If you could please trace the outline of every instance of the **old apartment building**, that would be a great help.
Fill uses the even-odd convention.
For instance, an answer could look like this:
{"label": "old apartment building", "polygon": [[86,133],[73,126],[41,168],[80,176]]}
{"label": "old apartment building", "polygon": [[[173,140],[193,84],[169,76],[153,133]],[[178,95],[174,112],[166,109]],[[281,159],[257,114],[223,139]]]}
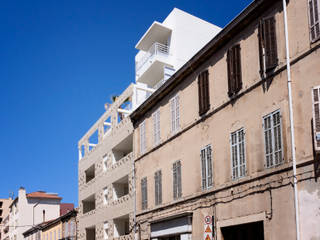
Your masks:
{"label": "old apartment building", "polygon": [[[320,184],[317,178],[319,173],[320,127],[319,105],[320,83],[320,45],[319,0],[290,0],[283,6],[284,0],[255,0],[244,10],[130,115],[134,125],[134,150],[136,185],[136,222],[138,239],[178,240],[201,239],[234,240],[243,239],[320,239]],[[210,228],[206,236],[205,219]],[[296,173],[292,170],[296,163]],[[290,56],[287,63],[287,52]]]}
{"label": "old apartment building", "polygon": [[[154,22],[136,45],[138,52],[135,59],[136,71],[135,83],[130,85],[121,95],[114,97],[113,103],[105,105],[106,111],[82,138],[79,142],[79,165],[78,169],[79,181],[79,227],[78,232],[80,240],[85,239],[89,240],[100,239],[132,239],[134,204],[133,193],[133,126],[128,116],[171,76],[176,71],[219,32],[220,28],[182,11],[178,9],[174,9],[162,23]],[[189,46],[188,50],[181,49],[185,44]]]}

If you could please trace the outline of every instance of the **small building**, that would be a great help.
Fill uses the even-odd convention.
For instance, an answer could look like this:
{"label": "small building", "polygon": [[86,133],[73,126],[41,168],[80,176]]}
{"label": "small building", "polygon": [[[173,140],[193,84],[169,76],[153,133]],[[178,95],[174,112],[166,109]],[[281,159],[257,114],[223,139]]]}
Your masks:
{"label": "small building", "polygon": [[9,199],[0,199],[0,240],[3,240],[8,238],[9,224],[9,207],[13,201],[11,197],[7,198]]}
{"label": "small building", "polygon": [[9,236],[10,240],[20,240],[24,239],[23,233],[31,227],[50,220],[55,219],[60,216],[60,203],[62,199],[58,194],[52,193],[47,193],[44,191],[38,191],[27,194],[25,189],[22,186],[19,190],[18,195],[10,205],[9,224]]}

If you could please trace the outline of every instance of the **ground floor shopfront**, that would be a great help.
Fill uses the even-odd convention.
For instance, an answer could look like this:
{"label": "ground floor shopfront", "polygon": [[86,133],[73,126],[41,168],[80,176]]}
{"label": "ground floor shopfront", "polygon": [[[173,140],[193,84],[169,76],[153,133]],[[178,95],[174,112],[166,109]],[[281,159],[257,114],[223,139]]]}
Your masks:
{"label": "ground floor shopfront", "polygon": [[[213,240],[265,240],[271,240],[296,239],[296,227],[294,201],[293,180],[291,170],[285,166],[276,174],[243,180],[231,185],[227,185],[220,189],[205,192],[196,196],[183,198],[173,203],[154,209],[137,214],[138,235],[140,240]],[[299,208],[301,239],[320,239],[320,230],[319,226],[320,218],[320,182],[314,176],[313,165],[309,164],[298,169]],[[205,220],[208,216],[213,218],[212,227],[213,232],[209,239],[206,239],[206,234],[205,232],[206,224]]]}

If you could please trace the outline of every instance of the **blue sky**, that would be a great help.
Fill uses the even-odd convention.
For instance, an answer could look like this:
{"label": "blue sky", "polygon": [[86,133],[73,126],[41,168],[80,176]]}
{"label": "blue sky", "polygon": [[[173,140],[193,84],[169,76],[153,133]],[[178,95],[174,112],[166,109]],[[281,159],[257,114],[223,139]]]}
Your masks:
{"label": "blue sky", "polygon": [[19,187],[24,186],[28,192],[40,190],[59,193],[63,197],[63,201],[77,203],[77,163],[78,159],[77,142],[104,111],[104,103],[110,100],[112,95],[120,93],[129,83],[134,81],[134,57],[137,52],[134,46],[154,20],[162,21],[175,6],[222,28],[252,1],[245,0],[218,1],[214,0],[186,1],[94,1],[69,0],[65,1],[52,0],[12,1],[1,1],[0,6],[0,124],[1,131],[0,144],[0,198],[7,198],[10,191],[16,194]]}

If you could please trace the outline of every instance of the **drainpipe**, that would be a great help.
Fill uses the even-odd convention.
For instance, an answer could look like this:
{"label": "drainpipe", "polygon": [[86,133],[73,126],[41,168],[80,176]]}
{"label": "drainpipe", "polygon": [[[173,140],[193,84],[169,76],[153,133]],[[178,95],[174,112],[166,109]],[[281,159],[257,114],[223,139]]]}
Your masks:
{"label": "drainpipe", "polygon": [[136,192],[135,175],[135,171],[134,156],[132,156],[132,160],[133,176],[132,175],[133,182],[133,189],[134,199],[133,203],[134,201],[134,206],[133,227],[134,236],[134,240],[138,240],[136,238]]}
{"label": "drainpipe", "polygon": [[287,13],[286,4],[286,0],[283,0],[284,25],[285,29],[286,54],[287,73],[287,77],[289,108],[290,125],[291,139],[291,147],[293,166],[294,188],[294,201],[295,209],[296,231],[296,240],[300,240],[300,230],[299,226],[300,226],[298,197],[297,186],[297,181],[296,160],[295,144],[294,125],[293,115],[292,98],[291,73],[290,58],[289,47],[288,32]]}

